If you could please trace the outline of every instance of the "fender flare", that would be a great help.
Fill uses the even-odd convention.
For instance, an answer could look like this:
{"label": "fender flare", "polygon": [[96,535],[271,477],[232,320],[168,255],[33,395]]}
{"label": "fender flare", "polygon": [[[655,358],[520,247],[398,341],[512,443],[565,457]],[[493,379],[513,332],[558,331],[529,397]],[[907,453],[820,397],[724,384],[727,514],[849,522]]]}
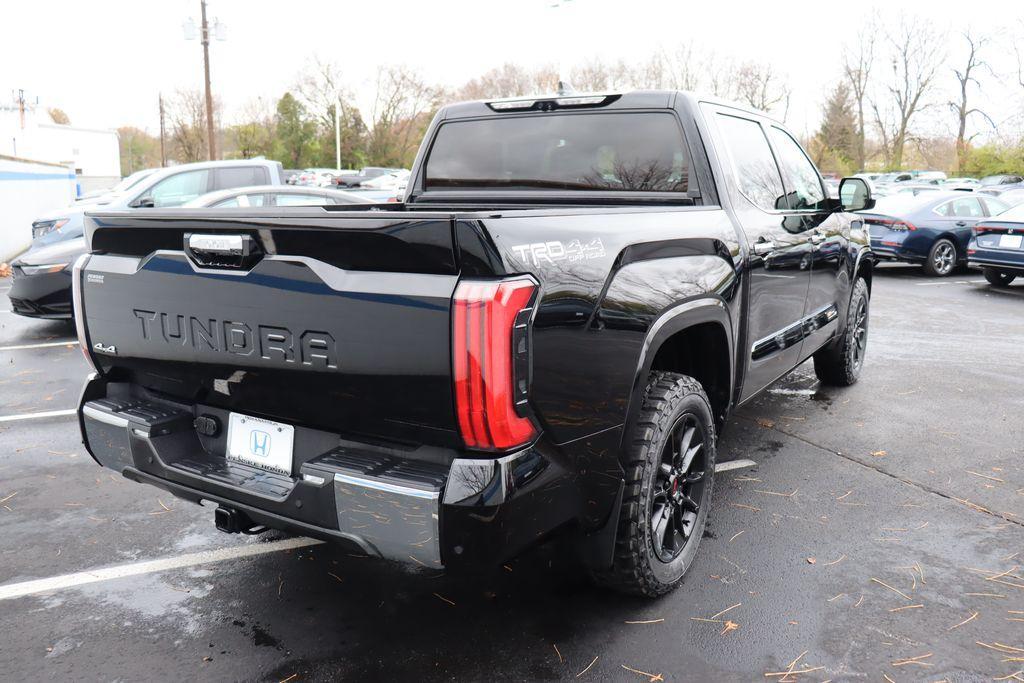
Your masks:
{"label": "fender flare", "polygon": [[852,299],[853,289],[852,285],[860,275],[862,271],[862,260],[870,261],[872,270],[875,264],[875,258],[870,246],[864,246],[858,251],[854,265],[851,282],[850,291],[850,296],[847,302],[847,307]]}
{"label": "fender flare", "polygon": [[651,325],[645,337],[638,362],[630,395],[620,446],[626,442],[630,426],[640,409],[647,378],[654,360],[665,341],[675,334],[698,324],[713,323],[720,325],[725,333],[728,347],[729,369],[729,392],[730,400],[727,412],[733,405],[734,388],[736,377],[735,346],[731,316],[725,301],[717,296],[707,295],[685,301],[665,310]]}

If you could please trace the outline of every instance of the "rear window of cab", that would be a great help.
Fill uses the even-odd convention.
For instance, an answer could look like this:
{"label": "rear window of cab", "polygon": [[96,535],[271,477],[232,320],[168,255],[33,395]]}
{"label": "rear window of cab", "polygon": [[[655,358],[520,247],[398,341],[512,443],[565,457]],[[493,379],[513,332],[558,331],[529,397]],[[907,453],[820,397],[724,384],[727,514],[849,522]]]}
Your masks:
{"label": "rear window of cab", "polygon": [[681,129],[673,113],[555,113],[447,122],[439,127],[425,166],[424,189],[452,191],[481,189],[502,190],[542,190],[663,193],[686,193],[689,188],[690,163]]}

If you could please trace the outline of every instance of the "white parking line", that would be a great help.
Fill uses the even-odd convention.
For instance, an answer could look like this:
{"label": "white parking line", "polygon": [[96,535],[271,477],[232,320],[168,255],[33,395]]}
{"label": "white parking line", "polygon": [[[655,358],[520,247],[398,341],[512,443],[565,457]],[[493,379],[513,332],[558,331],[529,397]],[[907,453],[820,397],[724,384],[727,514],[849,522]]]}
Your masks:
{"label": "white parking line", "polygon": [[0,347],[0,352],[4,351],[23,350],[27,349],[44,348],[66,346],[79,344],[79,341],[75,340],[70,340],[68,341],[39,343],[35,344],[27,344],[7,346]]}
{"label": "white parking line", "polygon": [[160,559],[139,562],[12,584],[0,585],[0,600],[4,600],[65,589],[92,583],[175,569],[219,562],[322,544],[322,541],[306,538],[291,538],[267,543],[255,543],[238,547],[225,548]]}
{"label": "white parking line", "polygon": [[0,416],[0,423],[43,418],[69,416],[77,414],[77,409],[69,409],[67,410],[60,410],[14,415]]}
{"label": "white parking line", "polygon": [[942,281],[913,283],[917,286],[938,286],[956,284],[966,285],[967,284],[983,284],[988,281],[982,280],[944,280]]}
{"label": "white parking line", "polygon": [[728,461],[715,464],[715,473],[737,469],[756,466],[757,463],[748,459],[738,459],[736,460]]}

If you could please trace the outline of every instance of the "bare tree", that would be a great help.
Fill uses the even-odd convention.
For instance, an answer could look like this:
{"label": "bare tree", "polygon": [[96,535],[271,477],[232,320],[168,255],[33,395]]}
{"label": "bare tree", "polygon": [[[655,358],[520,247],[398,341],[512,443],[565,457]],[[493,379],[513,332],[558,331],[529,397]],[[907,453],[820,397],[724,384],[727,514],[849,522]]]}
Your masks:
{"label": "bare tree", "polygon": [[706,63],[708,76],[707,87],[712,95],[725,99],[734,99],[737,86],[736,80],[738,71],[737,66],[730,60],[719,56],[711,52],[707,57]]}
{"label": "bare tree", "polygon": [[508,63],[490,70],[465,84],[455,92],[456,99],[464,100],[479,99],[490,99],[549,93],[556,91],[558,79],[557,70],[551,67],[543,67],[531,71],[512,63]]}
{"label": "bare tree", "polygon": [[738,66],[733,77],[735,97],[753,108],[769,112],[775,110],[781,106],[783,121],[787,116],[791,92],[788,84],[784,78],[775,73],[770,64],[747,61]]}
{"label": "bare tree", "polygon": [[[168,116],[173,154],[179,161],[190,162],[205,160],[207,155],[206,103],[204,94],[197,90],[178,90],[168,108]],[[219,129],[219,102],[214,99],[214,112],[215,124]]]}
{"label": "bare tree", "polygon": [[858,33],[855,47],[847,46],[843,56],[843,71],[849,83],[857,114],[856,166],[859,171],[865,170],[866,158],[866,140],[865,107],[872,68],[874,63],[877,28],[876,17],[872,16]]}
{"label": "bare tree", "polygon": [[[1014,39],[1013,44],[1014,50],[1017,62],[1017,80],[1019,85],[1024,89],[1024,55],[1020,44]],[[1018,21],[1018,34],[1024,34],[1024,19]]]}
{"label": "bare tree", "polygon": [[704,60],[698,57],[693,45],[689,43],[683,43],[670,50],[661,48],[646,62],[634,69],[634,83],[636,87],[693,91],[700,87]]}
{"label": "bare tree", "polygon": [[418,73],[406,66],[381,67],[378,72],[376,93],[373,110],[373,121],[368,147],[369,157],[382,165],[406,165],[410,164],[430,118],[439,106],[442,93],[440,89],[425,82]]}
{"label": "bare tree", "polygon": [[889,167],[897,169],[902,165],[904,148],[910,134],[910,126],[913,116],[928,105],[927,97],[933,89],[937,72],[943,61],[944,53],[942,37],[931,25],[919,18],[914,18],[912,23],[903,15],[894,30],[885,34],[893,73],[883,89],[886,102],[872,101],[872,108],[887,154]]}
{"label": "bare tree", "polygon": [[339,107],[338,120],[340,127],[340,160],[343,166],[359,166],[366,162],[366,125],[350,91],[344,81],[342,69],[334,62],[326,61],[315,55],[309,61],[293,89],[304,108],[314,119],[319,145],[320,165],[334,165],[336,157],[335,120],[335,109]]}
{"label": "bare tree", "polygon": [[632,68],[623,60],[608,63],[599,58],[595,58],[571,68],[570,77],[570,82],[575,89],[582,91],[597,92],[634,87],[635,74]]}
{"label": "bare tree", "polygon": [[968,120],[973,113],[986,119],[994,128],[995,124],[985,112],[978,108],[969,106],[969,87],[972,82],[980,88],[981,86],[976,74],[982,70],[988,70],[991,74],[991,67],[981,58],[980,53],[988,42],[987,38],[976,36],[969,30],[962,34],[967,43],[968,49],[966,63],[963,69],[955,68],[954,72],[959,86],[957,100],[948,102],[948,105],[957,117],[957,131],[956,146],[957,172],[961,173],[965,166],[969,142],[974,136],[967,137],[966,132]]}
{"label": "bare tree", "polygon": [[351,99],[347,89],[343,83],[341,69],[335,63],[323,60],[315,54],[309,61],[308,65],[294,87],[299,99],[307,110],[315,117],[320,128],[334,130],[334,109],[337,101],[342,100],[343,111]]}

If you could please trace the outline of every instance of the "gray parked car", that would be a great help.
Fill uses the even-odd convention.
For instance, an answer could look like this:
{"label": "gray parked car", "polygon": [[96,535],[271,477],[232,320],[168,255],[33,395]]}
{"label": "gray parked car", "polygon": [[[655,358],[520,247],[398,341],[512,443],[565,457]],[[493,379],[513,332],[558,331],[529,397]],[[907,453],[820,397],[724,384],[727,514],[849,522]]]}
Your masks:
{"label": "gray parked car", "polygon": [[243,160],[204,162],[170,167],[153,172],[121,193],[102,197],[93,202],[80,202],[42,217],[33,223],[33,228],[40,227],[29,249],[12,262],[13,282],[8,294],[15,313],[31,317],[58,319],[70,319],[72,315],[71,284],[71,267],[79,255],[88,251],[83,231],[83,220],[85,212],[99,208],[115,210],[178,207],[200,196],[215,190],[257,185],[283,185],[282,165],[278,162],[261,159]]}

